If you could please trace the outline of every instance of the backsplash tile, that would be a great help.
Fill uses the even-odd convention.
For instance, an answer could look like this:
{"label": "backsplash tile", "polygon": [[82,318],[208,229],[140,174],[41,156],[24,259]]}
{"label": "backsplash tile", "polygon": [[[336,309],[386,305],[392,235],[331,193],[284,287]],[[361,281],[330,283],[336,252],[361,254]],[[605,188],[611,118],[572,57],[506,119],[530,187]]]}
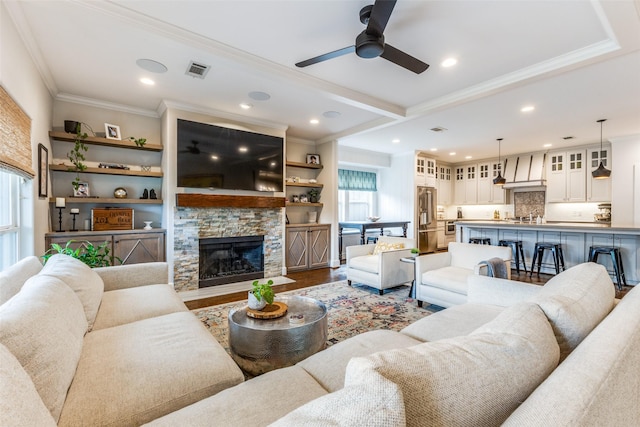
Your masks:
{"label": "backsplash tile", "polygon": [[522,217],[527,219],[531,213],[534,219],[539,215],[542,217],[545,213],[545,191],[531,191],[527,192],[514,192],[514,216],[517,218]]}

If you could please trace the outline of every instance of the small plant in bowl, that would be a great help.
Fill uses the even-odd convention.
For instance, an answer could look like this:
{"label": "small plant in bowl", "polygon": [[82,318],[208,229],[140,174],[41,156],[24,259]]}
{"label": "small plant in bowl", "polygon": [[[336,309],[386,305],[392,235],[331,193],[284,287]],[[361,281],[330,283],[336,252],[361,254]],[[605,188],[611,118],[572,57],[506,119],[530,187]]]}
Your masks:
{"label": "small plant in bowl", "polygon": [[419,249],[417,248],[412,248],[411,250],[411,254],[413,257],[417,257],[420,253]]}
{"label": "small plant in bowl", "polygon": [[249,293],[248,300],[249,308],[257,310],[261,310],[268,304],[272,304],[274,300],[275,294],[272,287],[273,283],[273,280],[268,280],[267,283],[259,283],[259,279],[253,282],[253,289]]}

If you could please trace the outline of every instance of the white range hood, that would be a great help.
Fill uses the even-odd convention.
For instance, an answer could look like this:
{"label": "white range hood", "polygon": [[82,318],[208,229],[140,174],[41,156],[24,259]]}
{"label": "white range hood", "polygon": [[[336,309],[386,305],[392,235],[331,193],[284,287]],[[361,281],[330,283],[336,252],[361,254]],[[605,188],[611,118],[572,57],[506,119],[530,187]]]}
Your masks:
{"label": "white range hood", "polygon": [[503,188],[507,189],[523,187],[542,186],[546,185],[544,178],[545,153],[537,153],[533,154],[522,155],[515,157],[510,157],[506,159],[505,173],[504,175],[506,182]]}

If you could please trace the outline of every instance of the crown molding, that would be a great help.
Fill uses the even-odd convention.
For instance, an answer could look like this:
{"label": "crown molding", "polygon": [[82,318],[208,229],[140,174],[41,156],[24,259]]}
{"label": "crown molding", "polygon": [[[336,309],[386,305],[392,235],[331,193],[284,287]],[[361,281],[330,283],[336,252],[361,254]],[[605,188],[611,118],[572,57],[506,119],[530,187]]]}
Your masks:
{"label": "crown molding", "polygon": [[55,100],[67,102],[110,110],[150,117],[153,118],[160,118],[156,111],[139,108],[95,99],[64,93],[60,93],[53,97]]}

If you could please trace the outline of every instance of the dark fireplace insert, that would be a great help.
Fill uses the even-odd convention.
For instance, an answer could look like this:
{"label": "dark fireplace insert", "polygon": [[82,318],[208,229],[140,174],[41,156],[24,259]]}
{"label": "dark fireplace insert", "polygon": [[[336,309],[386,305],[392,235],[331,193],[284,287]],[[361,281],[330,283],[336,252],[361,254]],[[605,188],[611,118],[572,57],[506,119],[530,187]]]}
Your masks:
{"label": "dark fireplace insert", "polygon": [[199,242],[199,288],[257,279],[264,278],[264,256],[263,252],[264,236],[244,236],[240,237],[208,238],[201,238]]}

